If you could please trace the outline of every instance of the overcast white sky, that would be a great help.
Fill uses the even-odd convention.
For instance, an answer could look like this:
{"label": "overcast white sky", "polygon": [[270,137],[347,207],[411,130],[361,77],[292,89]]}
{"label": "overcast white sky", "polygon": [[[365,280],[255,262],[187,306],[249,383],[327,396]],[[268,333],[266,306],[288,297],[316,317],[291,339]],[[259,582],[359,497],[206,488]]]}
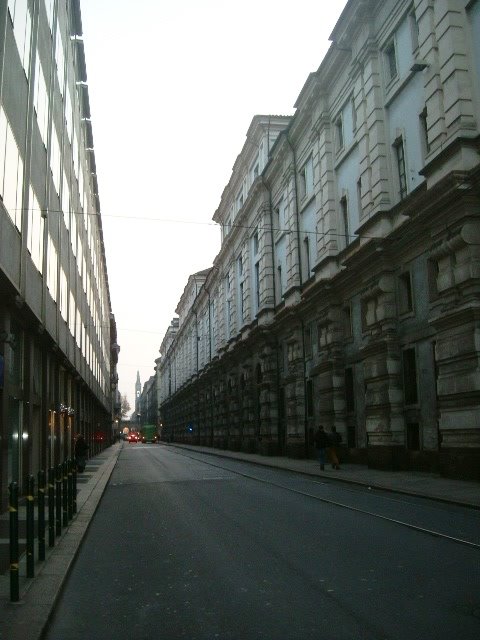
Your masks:
{"label": "overcast white sky", "polygon": [[82,15],[97,170],[111,299],[118,329],[120,392],[126,394],[133,409],[137,369],[143,384],[154,373],[155,359],[189,275],[210,266],[220,247],[220,229],[211,221],[235,160],[242,147],[249,124],[255,114],[293,114],[293,106],[309,73],[317,69],[329,45],[328,38],[347,0],[244,0],[240,3],[227,0],[81,0]]}

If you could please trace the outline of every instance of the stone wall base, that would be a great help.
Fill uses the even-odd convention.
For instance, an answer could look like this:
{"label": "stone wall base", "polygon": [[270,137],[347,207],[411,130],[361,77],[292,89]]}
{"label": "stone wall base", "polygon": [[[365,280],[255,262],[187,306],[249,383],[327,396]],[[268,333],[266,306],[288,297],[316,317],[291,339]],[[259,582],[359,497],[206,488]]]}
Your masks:
{"label": "stone wall base", "polygon": [[[444,477],[476,481],[480,481],[480,449],[461,449],[455,448],[443,449],[439,452],[435,451],[410,451],[400,447],[372,447],[366,451],[366,455],[368,467],[373,469],[394,470],[417,471],[439,474]],[[348,450],[348,462],[360,462],[352,457],[351,452],[356,450]]]}
{"label": "stone wall base", "polygon": [[252,438],[248,439],[246,439],[242,440],[241,447],[241,451],[245,453],[255,453],[257,448],[256,440]]}
{"label": "stone wall base", "polygon": [[261,441],[259,444],[259,454],[266,456],[276,456],[280,454],[278,442],[270,441]]}
{"label": "stone wall base", "polygon": [[306,455],[305,446],[305,442],[291,442],[286,444],[286,453],[287,457],[291,458],[300,459],[305,459]]}
{"label": "stone wall base", "polygon": [[468,480],[480,482],[480,449],[442,449],[439,456],[439,470],[441,475],[445,477]]}

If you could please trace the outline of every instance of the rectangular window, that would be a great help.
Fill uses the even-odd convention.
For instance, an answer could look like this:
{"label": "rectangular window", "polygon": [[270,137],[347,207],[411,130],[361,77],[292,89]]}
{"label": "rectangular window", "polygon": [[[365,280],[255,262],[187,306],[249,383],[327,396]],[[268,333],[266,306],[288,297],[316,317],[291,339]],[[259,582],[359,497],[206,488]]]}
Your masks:
{"label": "rectangular window", "polygon": [[238,275],[240,278],[243,274],[243,262],[242,255],[240,255],[237,260]]}
{"label": "rectangular window", "polygon": [[255,255],[257,255],[259,250],[259,242],[258,231],[255,231],[255,232],[252,239],[253,253]]}
{"label": "rectangular window", "polygon": [[8,0],[8,8],[13,26],[14,35],[21,62],[27,78],[29,77],[30,46],[31,36],[31,18],[28,0]]}
{"label": "rectangular window", "polygon": [[412,52],[414,52],[418,49],[419,45],[419,27],[414,10],[409,15],[409,20],[411,36],[412,44]]}
{"label": "rectangular window", "polygon": [[283,198],[282,198],[274,209],[274,232],[283,232],[286,228],[286,219],[285,202]]}
{"label": "rectangular window", "polygon": [[58,82],[61,95],[63,96],[64,92],[65,70],[65,64],[64,51],[60,28],[57,25],[56,40],[55,58],[56,62]]}
{"label": "rectangular window", "polygon": [[299,173],[299,191],[300,201],[310,196],[313,192],[313,161],[311,156],[307,161],[302,167]]}
{"label": "rectangular window", "polygon": [[230,334],[230,330],[231,308],[231,296],[230,279],[229,274],[226,274],[224,281],[225,305],[225,336],[228,341]]}
{"label": "rectangular window", "polygon": [[303,242],[303,247],[304,247],[303,251],[305,264],[306,278],[306,279],[310,278],[311,272],[310,246],[309,236],[305,236]]}
{"label": "rectangular window", "polygon": [[36,67],[34,91],[34,107],[41,136],[43,142],[45,147],[47,146],[48,122],[49,114],[49,101],[46,81],[41,63],[38,48],[36,54]]}
{"label": "rectangular window", "polygon": [[386,67],[387,75],[387,81],[389,82],[394,79],[397,75],[397,70],[396,51],[395,42],[393,39],[386,48],[384,52],[385,56]]}
{"label": "rectangular window", "polygon": [[362,180],[361,176],[360,176],[357,181],[357,194],[358,208],[360,220],[362,217],[362,210],[363,212],[362,203]]}
{"label": "rectangular window", "polygon": [[395,141],[394,146],[397,169],[397,174],[400,200],[404,199],[407,194],[407,181],[406,172],[405,153],[403,137],[401,136]]}
{"label": "rectangular window", "polygon": [[354,383],[353,368],[350,367],[345,369],[345,405],[347,413],[353,413],[355,409]]}
{"label": "rectangular window", "polygon": [[428,259],[427,262],[428,286],[429,288],[429,299],[431,302],[439,298],[438,282],[439,268],[438,261],[434,259]]}
{"label": "rectangular window", "polygon": [[244,199],[243,188],[242,189],[237,196],[237,210],[240,210],[242,207],[244,203]]}
{"label": "rectangular window", "polygon": [[4,206],[17,229],[21,232],[22,226],[22,199],[23,177],[23,161],[13,132],[3,107],[0,106],[0,198],[3,202]]}
{"label": "rectangular window", "polygon": [[341,114],[335,122],[335,135],[336,147],[337,151],[343,150],[344,144],[343,121]]}
{"label": "rectangular window", "polygon": [[29,204],[27,242],[27,248],[30,253],[33,262],[39,272],[43,273],[43,250],[44,228],[44,221],[38,200],[32,187],[30,187]]}
{"label": "rectangular window", "polygon": [[345,246],[348,246],[350,242],[349,219],[348,216],[348,204],[347,197],[343,196],[340,200],[340,207],[343,226],[345,242]]}
{"label": "rectangular window", "polygon": [[313,384],[313,380],[309,379],[306,383],[306,401],[307,417],[314,417],[314,403]]}
{"label": "rectangular window", "polygon": [[413,311],[413,299],[412,290],[411,275],[409,271],[401,274],[398,279],[399,303],[399,313],[404,314]]}
{"label": "rectangular window", "polygon": [[351,305],[349,304],[343,308],[344,330],[345,337],[347,338],[351,337],[353,333],[352,326],[352,322]]}
{"label": "rectangular window", "polygon": [[63,171],[62,188],[62,192],[61,203],[64,220],[65,225],[68,231],[70,228],[70,190],[67,178],[65,171]]}
{"label": "rectangular window", "polygon": [[47,261],[47,287],[50,292],[51,296],[56,303],[57,300],[57,279],[58,257],[57,251],[55,246],[51,237],[49,236],[48,240]]}
{"label": "rectangular window", "polygon": [[404,390],[404,400],[406,405],[413,405],[417,403],[418,399],[417,381],[416,358],[415,348],[407,348],[402,353],[403,372]]}
{"label": "rectangular window", "polygon": [[317,353],[319,353],[320,354],[324,345],[324,337],[323,339],[324,333],[324,325],[323,325],[319,323],[317,325]]}
{"label": "rectangular window", "polygon": [[70,291],[69,298],[68,324],[71,335],[75,337],[75,330],[76,308],[75,299],[72,291]]}
{"label": "rectangular window", "polygon": [[240,318],[240,322],[243,323],[244,317],[244,282],[241,282],[239,288],[239,306]]}
{"label": "rectangular window", "polygon": [[51,147],[50,165],[53,181],[57,195],[61,194],[60,193],[61,167],[61,154],[59,140],[55,125],[54,127],[53,125],[50,143]]}
{"label": "rectangular window", "polygon": [[419,115],[421,135],[424,151],[424,155],[427,155],[430,151],[430,147],[428,135],[427,111],[426,106]]}
{"label": "rectangular window", "polygon": [[62,266],[60,269],[60,296],[59,305],[61,316],[66,322],[68,318],[68,290],[67,279],[66,274]]}
{"label": "rectangular window", "polygon": [[258,311],[260,307],[260,263],[256,262],[254,267],[255,279],[255,295],[256,307],[256,311]]}
{"label": "rectangular window", "polygon": [[71,101],[70,90],[67,83],[65,99],[65,115],[66,129],[68,136],[69,142],[72,142],[73,128],[72,104]]}
{"label": "rectangular window", "polygon": [[50,29],[53,33],[53,20],[54,4],[54,0],[45,0],[45,4],[47,19]]}
{"label": "rectangular window", "polygon": [[311,326],[306,326],[304,329],[304,341],[305,355],[308,359],[312,357],[312,331]]}
{"label": "rectangular window", "polygon": [[250,170],[251,180],[252,184],[254,182],[259,175],[259,161],[258,154]]}
{"label": "rectangular window", "polygon": [[279,301],[283,296],[283,292],[282,271],[282,266],[280,263],[277,267],[277,289]]}

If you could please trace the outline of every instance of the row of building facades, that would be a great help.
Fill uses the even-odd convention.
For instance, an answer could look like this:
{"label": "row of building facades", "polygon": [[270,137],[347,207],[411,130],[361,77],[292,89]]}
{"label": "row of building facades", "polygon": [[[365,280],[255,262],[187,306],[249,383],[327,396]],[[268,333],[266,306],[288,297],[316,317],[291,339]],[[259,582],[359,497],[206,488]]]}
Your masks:
{"label": "row of building facades", "polygon": [[366,463],[374,467],[431,470],[452,476],[480,479],[480,0],[349,0],[333,31],[330,48],[317,71],[309,75],[296,102],[294,116],[254,116],[213,219],[222,229],[221,247],[210,268],[190,276],[161,346],[154,379],[157,390],[158,419],[163,439],[246,451],[304,457],[313,455],[313,432],[319,424],[342,433],[344,459]]}
{"label": "row of building facades", "polygon": [[0,0],[0,512],[7,507],[9,483],[16,481],[23,489],[27,476],[55,466],[73,455],[74,434],[83,431],[93,453],[111,440],[113,416],[118,411],[116,323],[111,308],[102,231],[79,0]]}

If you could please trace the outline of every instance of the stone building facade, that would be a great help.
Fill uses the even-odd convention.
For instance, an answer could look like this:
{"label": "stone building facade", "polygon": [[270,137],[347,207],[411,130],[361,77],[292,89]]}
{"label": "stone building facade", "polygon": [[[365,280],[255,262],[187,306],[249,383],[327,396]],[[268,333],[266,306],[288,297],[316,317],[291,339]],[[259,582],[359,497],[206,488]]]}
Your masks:
{"label": "stone building facade", "polygon": [[79,0],[0,0],[0,511],[6,509],[9,483],[15,481],[24,488],[27,476],[56,465],[72,455],[73,437],[79,430],[85,434],[93,453],[108,442],[112,434],[112,419],[118,410],[116,397],[118,350],[116,324],[111,310],[96,173]]}
{"label": "stone building facade", "polygon": [[448,475],[480,479],[479,259],[480,255],[480,0],[417,0],[413,2],[349,0],[334,29],[329,50],[317,71],[309,75],[297,100],[293,117],[255,116],[213,219],[222,226],[222,245],[210,269],[190,277],[171,326],[161,346],[158,367],[158,398],[165,438],[195,441],[212,446],[299,456],[312,455],[312,430],[320,423],[343,434],[344,456],[378,467],[436,470]]}

